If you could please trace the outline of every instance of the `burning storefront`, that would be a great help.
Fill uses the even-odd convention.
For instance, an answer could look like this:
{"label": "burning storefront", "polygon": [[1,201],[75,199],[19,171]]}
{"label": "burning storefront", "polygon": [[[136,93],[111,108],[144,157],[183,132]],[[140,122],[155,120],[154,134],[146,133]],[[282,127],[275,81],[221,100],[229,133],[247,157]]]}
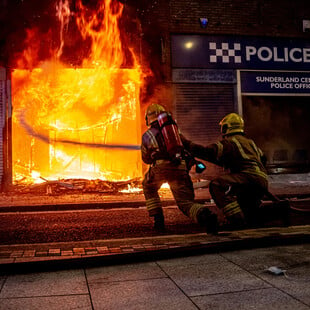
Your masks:
{"label": "burning storefront", "polygon": [[[28,185],[56,180],[76,179],[99,180],[113,182],[126,182],[140,179],[143,171],[139,148],[141,136],[140,105],[140,92],[145,71],[141,66],[140,57],[135,51],[135,47],[124,43],[125,37],[120,31],[120,22],[124,6],[118,1],[106,0],[87,6],[81,1],[76,1],[70,6],[69,0],[61,0],[50,7],[55,10],[55,24],[48,27],[56,27],[57,33],[49,28],[44,34],[36,27],[26,29],[25,49],[17,55],[11,77],[5,78],[12,83],[7,85],[6,99],[0,107],[7,108],[7,119],[11,144],[6,151],[6,157],[12,161],[2,170],[3,182],[15,185]],[[76,40],[75,46],[68,48],[68,41]],[[68,52],[78,55],[78,61],[72,59]],[[13,108],[10,116],[10,103]],[[55,39],[55,32],[59,37]]]}

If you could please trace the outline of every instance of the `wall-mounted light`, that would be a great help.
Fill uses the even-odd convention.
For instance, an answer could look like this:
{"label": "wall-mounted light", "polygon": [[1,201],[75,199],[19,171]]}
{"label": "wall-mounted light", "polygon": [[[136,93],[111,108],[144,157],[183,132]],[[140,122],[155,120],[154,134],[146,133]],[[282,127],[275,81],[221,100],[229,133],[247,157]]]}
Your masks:
{"label": "wall-mounted light", "polygon": [[206,28],[208,24],[208,19],[206,18],[199,18],[199,20],[201,28]]}
{"label": "wall-mounted light", "polygon": [[310,32],[310,20],[303,20],[303,32]]}
{"label": "wall-mounted light", "polygon": [[193,47],[194,43],[191,41],[189,41],[184,44],[184,45],[186,49],[191,49]]}

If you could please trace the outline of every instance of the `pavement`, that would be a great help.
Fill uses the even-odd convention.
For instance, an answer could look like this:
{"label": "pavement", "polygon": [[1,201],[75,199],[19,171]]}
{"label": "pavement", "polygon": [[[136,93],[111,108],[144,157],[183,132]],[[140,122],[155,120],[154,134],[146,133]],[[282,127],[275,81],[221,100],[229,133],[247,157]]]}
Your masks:
{"label": "pavement", "polygon": [[[67,309],[99,309],[154,310],[165,309],[169,310],[214,309],[288,309],[301,310],[310,309],[310,246],[308,241],[303,239],[302,234],[309,237],[309,227],[292,228],[284,231],[275,230],[235,233],[229,237],[217,237],[216,241],[200,235],[190,236],[184,253],[179,252],[181,244],[185,246],[185,241],[188,236],[178,236],[180,242],[160,240],[143,240],[143,250],[139,240],[129,240],[134,243],[130,246],[115,245],[114,249],[107,246],[95,247],[87,249],[80,246],[79,250],[105,252],[95,264],[76,265],[72,258],[68,258],[67,264],[61,268],[38,270],[26,270],[13,273],[3,270],[0,276],[0,310]],[[246,240],[247,247],[240,247],[242,240]],[[134,257],[130,253],[144,253]],[[265,238],[265,242],[258,241],[260,237]],[[296,239],[292,244],[286,241]],[[122,256],[123,260],[113,259]]]}
{"label": "pavement", "polygon": [[[217,236],[195,233],[132,238],[93,240],[78,242],[63,242],[28,244],[0,245],[0,309],[168,309],[310,309],[310,223],[305,225],[268,227],[235,231],[220,232]],[[277,176],[271,182],[271,190],[274,194],[288,196],[292,199],[307,198],[310,192],[309,174]],[[16,212],[25,212],[25,204],[2,204],[1,210]],[[197,193],[196,197],[201,200],[210,198],[205,190]],[[50,209],[53,204],[43,204]],[[119,204],[116,200],[110,207]],[[308,212],[306,208],[301,212]]]}

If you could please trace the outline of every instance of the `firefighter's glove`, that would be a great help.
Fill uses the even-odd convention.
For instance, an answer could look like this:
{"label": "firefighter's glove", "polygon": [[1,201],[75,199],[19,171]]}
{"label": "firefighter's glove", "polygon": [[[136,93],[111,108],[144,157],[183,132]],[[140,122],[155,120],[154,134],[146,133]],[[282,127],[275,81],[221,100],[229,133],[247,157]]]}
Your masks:
{"label": "firefighter's glove", "polygon": [[192,167],[196,164],[196,160],[195,159],[189,152],[185,150],[184,153],[184,157],[186,164],[187,170],[190,171]]}
{"label": "firefighter's glove", "polygon": [[180,165],[181,161],[182,161],[182,157],[180,156],[175,156],[172,158],[171,159],[172,164],[176,166]]}

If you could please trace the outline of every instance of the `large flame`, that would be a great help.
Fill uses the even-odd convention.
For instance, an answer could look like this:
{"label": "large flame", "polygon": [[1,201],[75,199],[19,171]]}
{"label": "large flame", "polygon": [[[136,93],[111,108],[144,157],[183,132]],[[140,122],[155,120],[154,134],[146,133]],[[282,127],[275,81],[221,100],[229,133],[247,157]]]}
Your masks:
{"label": "large flame", "polygon": [[[33,64],[37,62],[39,41],[44,38],[38,37],[35,29],[29,30],[27,38],[28,46],[17,63],[19,67],[14,70],[12,76],[13,125],[13,182],[36,182],[41,179],[78,178],[117,180],[125,180],[140,177],[142,172],[140,152],[129,147],[138,145],[140,141],[140,113],[139,92],[142,76],[136,55],[130,49],[132,68],[121,68],[125,58],[118,23],[123,11],[123,5],[114,0],[102,0],[95,12],[85,7],[79,0],[74,14],[70,12],[68,0],[62,0],[57,5],[57,14],[60,24],[60,45],[50,53],[51,57],[47,61],[41,62],[39,67],[33,68]],[[91,40],[89,53],[79,68],[72,68],[60,61],[64,45],[64,33],[68,26],[70,18],[74,19],[82,37],[86,40]],[[117,144],[119,148],[105,148]]]}

